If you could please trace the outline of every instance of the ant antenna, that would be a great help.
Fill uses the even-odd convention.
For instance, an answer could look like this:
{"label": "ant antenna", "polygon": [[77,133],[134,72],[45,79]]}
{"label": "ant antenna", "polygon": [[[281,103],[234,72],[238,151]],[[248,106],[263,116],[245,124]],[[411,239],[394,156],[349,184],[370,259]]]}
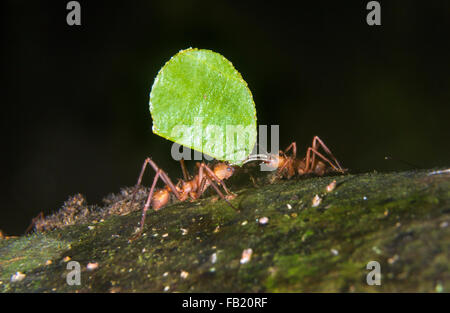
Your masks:
{"label": "ant antenna", "polygon": [[385,156],[385,160],[389,160],[399,162],[408,166],[412,168],[413,169],[422,169],[423,167],[416,165],[413,164],[406,161],[391,157],[392,156]]}

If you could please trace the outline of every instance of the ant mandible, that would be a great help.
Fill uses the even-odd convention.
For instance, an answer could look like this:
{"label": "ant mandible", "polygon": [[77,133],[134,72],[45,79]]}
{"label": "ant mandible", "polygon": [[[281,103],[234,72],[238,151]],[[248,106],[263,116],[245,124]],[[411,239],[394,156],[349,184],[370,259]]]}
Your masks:
{"label": "ant mandible", "polygon": [[[277,173],[275,178],[280,178],[284,177],[289,179],[295,175],[315,174],[321,176],[330,171],[344,173],[348,170],[342,168],[338,161],[334,156],[331,151],[317,135],[313,139],[312,146],[307,149],[306,156],[301,159],[297,159],[297,151],[296,142],[292,142],[284,151],[280,150],[278,155],[269,155],[267,159],[262,162],[273,168],[277,168]],[[318,151],[321,147],[331,159],[331,160]],[[292,149],[292,155],[287,155],[288,151]]]}
{"label": "ant mandible", "polygon": [[[133,205],[136,193],[142,181],[143,175],[148,164],[153,168],[156,173],[145,204],[142,212],[142,216],[139,229],[137,233],[132,239],[136,239],[142,234],[145,221],[146,213],[150,206],[156,211],[160,209],[168,203],[170,199],[170,193],[174,194],[179,201],[186,201],[189,197],[193,200],[199,199],[209,186],[212,186],[220,197],[226,201],[231,207],[235,208],[228,200],[236,196],[229,192],[223,180],[227,179],[232,176],[234,172],[234,168],[226,163],[222,162],[217,163],[212,170],[203,162],[197,164],[198,172],[192,179],[186,169],[183,158],[180,160],[184,179],[180,179],[176,185],[172,182],[168,175],[162,169],[161,170],[151,158],[147,158],[144,162],[140,175],[132,195],[131,206]],[[159,178],[164,182],[166,187],[154,190]],[[223,187],[226,195],[221,192],[217,184]]]}

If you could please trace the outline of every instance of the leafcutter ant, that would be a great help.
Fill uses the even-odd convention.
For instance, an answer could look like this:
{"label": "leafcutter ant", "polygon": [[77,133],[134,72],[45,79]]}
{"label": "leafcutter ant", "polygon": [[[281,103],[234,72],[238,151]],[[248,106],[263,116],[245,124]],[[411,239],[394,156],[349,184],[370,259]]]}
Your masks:
{"label": "leafcutter ant", "polygon": [[[230,193],[223,180],[227,179],[232,176],[234,172],[234,168],[229,164],[222,162],[217,163],[212,169],[203,162],[197,164],[198,172],[192,179],[186,169],[183,158],[181,161],[180,160],[184,179],[179,179],[178,183],[174,184],[166,173],[160,168],[156,164],[151,158],[147,158],[144,163],[132,196],[131,205],[133,205],[136,193],[142,181],[143,175],[148,164],[153,168],[156,173],[144,207],[142,211],[142,216],[139,229],[135,236],[131,239],[136,239],[142,234],[144,226],[147,210],[151,207],[156,211],[162,208],[169,202],[171,192],[180,201],[184,201],[190,198],[193,200],[200,198],[209,186],[212,186],[219,196],[227,202],[231,207],[235,207],[228,201],[236,196]],[[162,180],[166,186],[160,189],[155,189],[158,179]],[[225,192],[225,196],[218,186],[222,187]]]}
{"label": "leafcutter ant", "polygon": [[[307,149],[305,157],[301,159],[297,159],[297,151],[296,142],[291,143],[284,151],[279,151],[279,155],[269,155],[263,162],[273,168],[277,168],[276,178],[290,178],[295,175],[315,174],[321,176],[329,172],[335,172],[344,173],[348,170],[342,168],[338,161],[329,149],[318,136],[314,136],[312,143],[312,146]],[[328,157],[328,158],[319,152],[319,148],[323,149]],[[292,151],[291,155],[286,155],[291,149]]]}

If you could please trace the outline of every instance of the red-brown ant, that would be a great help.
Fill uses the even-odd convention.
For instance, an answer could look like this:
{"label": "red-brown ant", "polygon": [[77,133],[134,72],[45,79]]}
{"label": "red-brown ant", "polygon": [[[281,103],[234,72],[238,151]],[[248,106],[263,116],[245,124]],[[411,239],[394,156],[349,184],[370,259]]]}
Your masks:
{"label": "red-brown ant", "polygon": [[[167,174],[162,169],[161,170],[151,158],[147,158],[144,163],[134,191],[132,197],[131,205],[133,205],[135,195],[142,181],[143,175],[148,164],[154,169],[156,173],[142,213],[141,223],[137,234],[132,239],[139,237],[142,233],[145,221],[146,213],[150,206],[156,211],[160,209],[168,203],[170,199],[170,193],[174,194],[179,201],[186,201],[189,197],[193,200],[199,199],[209,186],[212,186],[220,197],[226,201],[231,207],[235,208],[228,200],[236,196],[229,192],[223,180],[227,179],[232,176],[234,172],[234,168],[226,163],[222,162],[217,163],[212,170],[203,162],[197,164],[198,172],[192,179],[188,174],[183,160],[180,160],[184,179],[180,179],[176,185],[172,182]],[[167,185],[161,189],[154,189],[159,178]],[[221,192],[217,184],[223,187],[226,195]]]}
{"label": "red-brown ant", "polygon": [[[328,147],[323,142],[317,135],[313,139],[312,146],[307,149],[306,156],[301,159],[297,159],[296,155],[297,153],[296,143],[294,142],[289,145],[284,151],[279,151],[279,155],[269,155],[267,159],[262,162],[273,168],[277,168],[277,173],[276,177],[279,178],[284,177],[288,179],[295,175],[303,175],[312,173],[321,176],[328,172],[332,171],[341,173],[345,173],[347,169],[343,169]],[[318,151],[321,146],[331,160]],[[292,155],[286,155],[292,149]]]}

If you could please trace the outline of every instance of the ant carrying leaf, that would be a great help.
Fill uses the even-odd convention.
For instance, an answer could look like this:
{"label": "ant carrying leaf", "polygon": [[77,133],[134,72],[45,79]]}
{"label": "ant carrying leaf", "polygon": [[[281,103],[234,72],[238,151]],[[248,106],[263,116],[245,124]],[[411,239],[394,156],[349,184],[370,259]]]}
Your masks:
{"label": "ant carrying leaf", "polygon": [[[242,163],[241,158],[233,158],[234,153],[228,154],[223,151],[242,151],[242,160],[250,153],[256,141],[256,110],[252,95],[245,81],[229,60],[217,53],[210,50],[190,48],[179,52],[170,59],[159,71],[154,81],[150,95],[150,111],[153,121],[152,131],[158,135],[184,146],[206,154],[222,162],[216,164],[212,169],[204,163],[199,163],[196,175],[192,179],[188,174],[183,161],[181,163],[184,179],[174,184],[163,170],[159,168],[151,158],[147,158],[144,163],[136,187],[141,184],[142,177],[148,164],[153,168],[156,174],[143,210],[138,236],[142,233],[144,225],[146,212],[151,206],[157,211],[169,202],[171,192],[179,201],[184,201],[189,198],[198,199],[211,185],[219,196],[232,206],[228,199],[235,197],[229,191],[223,181],[233,175],[234,169],[229,163],[236,165]],[[238,140],[238,147],[232,147],[232,141],[226,141],[227,146],[221,145],[222,137],[217,141],[210,129],[227,130],[229,126],[236,126],[238,130],[245,130],[249,140]],[[160,178],[166,186],[161,189],[156,189],[156,184]],[[133,194],[133,202],[137,188]],[[186,131],[174,131],[182,129]]]}
{"label": "ant carrying leaf", "polygon": [[[132,197],[131,205],[133,205],[136,193],[142,181],[143,175],[148,164],[153,168],[156,173],[142,213],[141,223],[138,232],[132,239],[136,239],[142,234],[145,222],[146,213],[150,206],[156,211],[162,208],[170,201],[170,192],[180,201],[184,201],[190,198],[193,200],[200,198],[210,185],[212,186],[219,196],[229,204],[232,208],[236,208],[228,201],[236,196],[230,193],[223,180],[227,179],[233,175],[234,171],[233,167],[224,162],[220,162],[215,165],[213,170],[204,163],[197,163],[198,172],[192,179],[187,172],[183,159],[180,161],[184,178],[179,180],[176,185],[172,182],[168,175],[160,168],[156,164],[151,158],[147,158],[144,163],[134,191]],[[160,189],[155,188],[159,178],[164,182],[165,187]],[[218,185],[222,187],[226,194],[225,196],[221,191]]]}

